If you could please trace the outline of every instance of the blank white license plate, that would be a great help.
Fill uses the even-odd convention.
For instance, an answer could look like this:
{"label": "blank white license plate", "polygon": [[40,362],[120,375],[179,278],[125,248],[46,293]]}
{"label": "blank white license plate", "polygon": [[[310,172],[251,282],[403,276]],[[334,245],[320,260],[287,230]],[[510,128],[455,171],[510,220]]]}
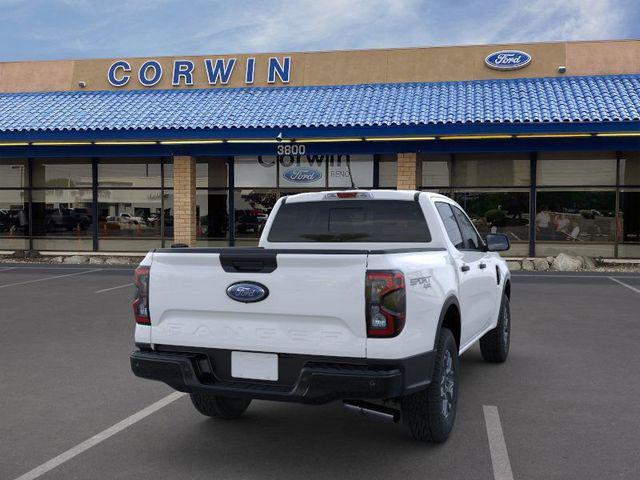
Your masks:
{"label": "blank white license plate", "polygon": [[232,377],[239,378],[278,381],[278,354],[270,354],[232,351],[231,356],[231,373]]}

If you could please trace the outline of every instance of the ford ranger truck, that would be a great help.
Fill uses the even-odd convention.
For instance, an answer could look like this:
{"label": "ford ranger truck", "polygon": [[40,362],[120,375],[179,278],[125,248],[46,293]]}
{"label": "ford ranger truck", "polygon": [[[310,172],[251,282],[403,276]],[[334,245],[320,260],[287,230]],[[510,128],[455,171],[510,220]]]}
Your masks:
{"label": "ford ranger truck", "polygon": [[489,362],[505,362],[510,345],[510,275],[505,263],[496,252],[510,248],[507,236],[492,233],[484,240],[459,205],[448,197],[428,192],[355,190],[306,193],[279,198],[266,222],[257,248],[168,248],[150,251],[135,272],[135,342],[138,350],[131,354],[132,371],[140,377],[164,382],[177,390],[189,393],[194,407],[203,415],[232,420],[242,415],[254,399],[321,404],[341,399],[351,409],[406,424],[414,438],[422,441],[445,442],[454,424],[459,383],[459,356],[479,340],[482,357]]}

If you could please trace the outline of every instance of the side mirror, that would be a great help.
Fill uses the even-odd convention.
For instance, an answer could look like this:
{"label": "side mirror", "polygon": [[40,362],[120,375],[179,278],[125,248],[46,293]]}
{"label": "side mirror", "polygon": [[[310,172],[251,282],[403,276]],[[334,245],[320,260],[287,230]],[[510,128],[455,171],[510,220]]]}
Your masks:
{"label": "side mirror", "polygon": [[510,244],[508,237],[504,234],[488,234],[486,238],[486,250],[489,251],[496,252],[509,250]]}

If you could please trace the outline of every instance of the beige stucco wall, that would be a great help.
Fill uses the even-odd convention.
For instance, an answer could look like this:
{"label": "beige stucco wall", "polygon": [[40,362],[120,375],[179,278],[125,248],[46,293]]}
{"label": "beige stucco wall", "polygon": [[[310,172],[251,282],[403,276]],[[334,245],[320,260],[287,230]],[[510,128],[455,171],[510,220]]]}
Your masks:
{"label": "beige stucco wall", "polygon": [[[333,85],[392,82],[417,82],[574,75],[640,73],[640,40],[624,41],[563,42],[394,49],[263,54],[214,55],[189,57],[153,57],[163,65],[162,81],[148,89],[189,88],[223,88],[244,86],[245,63],[248,56],[256,58],[256,65],[254,86],[266,86],[268,57],[291,57],[291,85]],[[80,90],[78,82],[86,82],[85,90],[116,90],[107,81],[107,70],[116,59],[0,63],[0,92]],[[525,68],[513,71],[499,71],[488,68],[483,59],[490,53],[505,49],[523,50],[532,56],[532,62]],[[203,59],[236,58],[237,62],[230,82],[225,86],[209,86]],[[171,86],[171,73],[175,59],[188,59],[194,62],[194,86]],[[131,80],[122,89],[143,89],[137,79],[137,68],[151,57],[126,59],[132,65]],[[560,65],[567,66],[566,74],[557,73]]]}

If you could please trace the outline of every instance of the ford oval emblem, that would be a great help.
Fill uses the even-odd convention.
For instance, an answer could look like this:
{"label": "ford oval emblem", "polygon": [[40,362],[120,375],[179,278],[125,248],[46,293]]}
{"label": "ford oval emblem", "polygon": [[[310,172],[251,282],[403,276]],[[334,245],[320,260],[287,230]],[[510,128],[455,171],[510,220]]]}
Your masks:
{"label": "ford oval emblem", "polygon": [[268,296],[269,292],[266,286],[256,282],[238,282],[228,286],[226,293],[233,300],[245,303],[251,303],[263,300]]}
{"label": "ford oval emblem", "polygon": [[287,170],[282,174],[283,178],[284,178],[290,182],[299,183],[311,183],[316,181],[322,178],[322,173],[318,170],[311,168],[300,167]]}
{"label": "ford oval emblem", "polygon": [[492,69],[501,70],[514,70],[522,68],[528,65],[532,59],[531,55],[525,52],[516,50],[502,50],[489,54],[485,59],[485,64]]}

